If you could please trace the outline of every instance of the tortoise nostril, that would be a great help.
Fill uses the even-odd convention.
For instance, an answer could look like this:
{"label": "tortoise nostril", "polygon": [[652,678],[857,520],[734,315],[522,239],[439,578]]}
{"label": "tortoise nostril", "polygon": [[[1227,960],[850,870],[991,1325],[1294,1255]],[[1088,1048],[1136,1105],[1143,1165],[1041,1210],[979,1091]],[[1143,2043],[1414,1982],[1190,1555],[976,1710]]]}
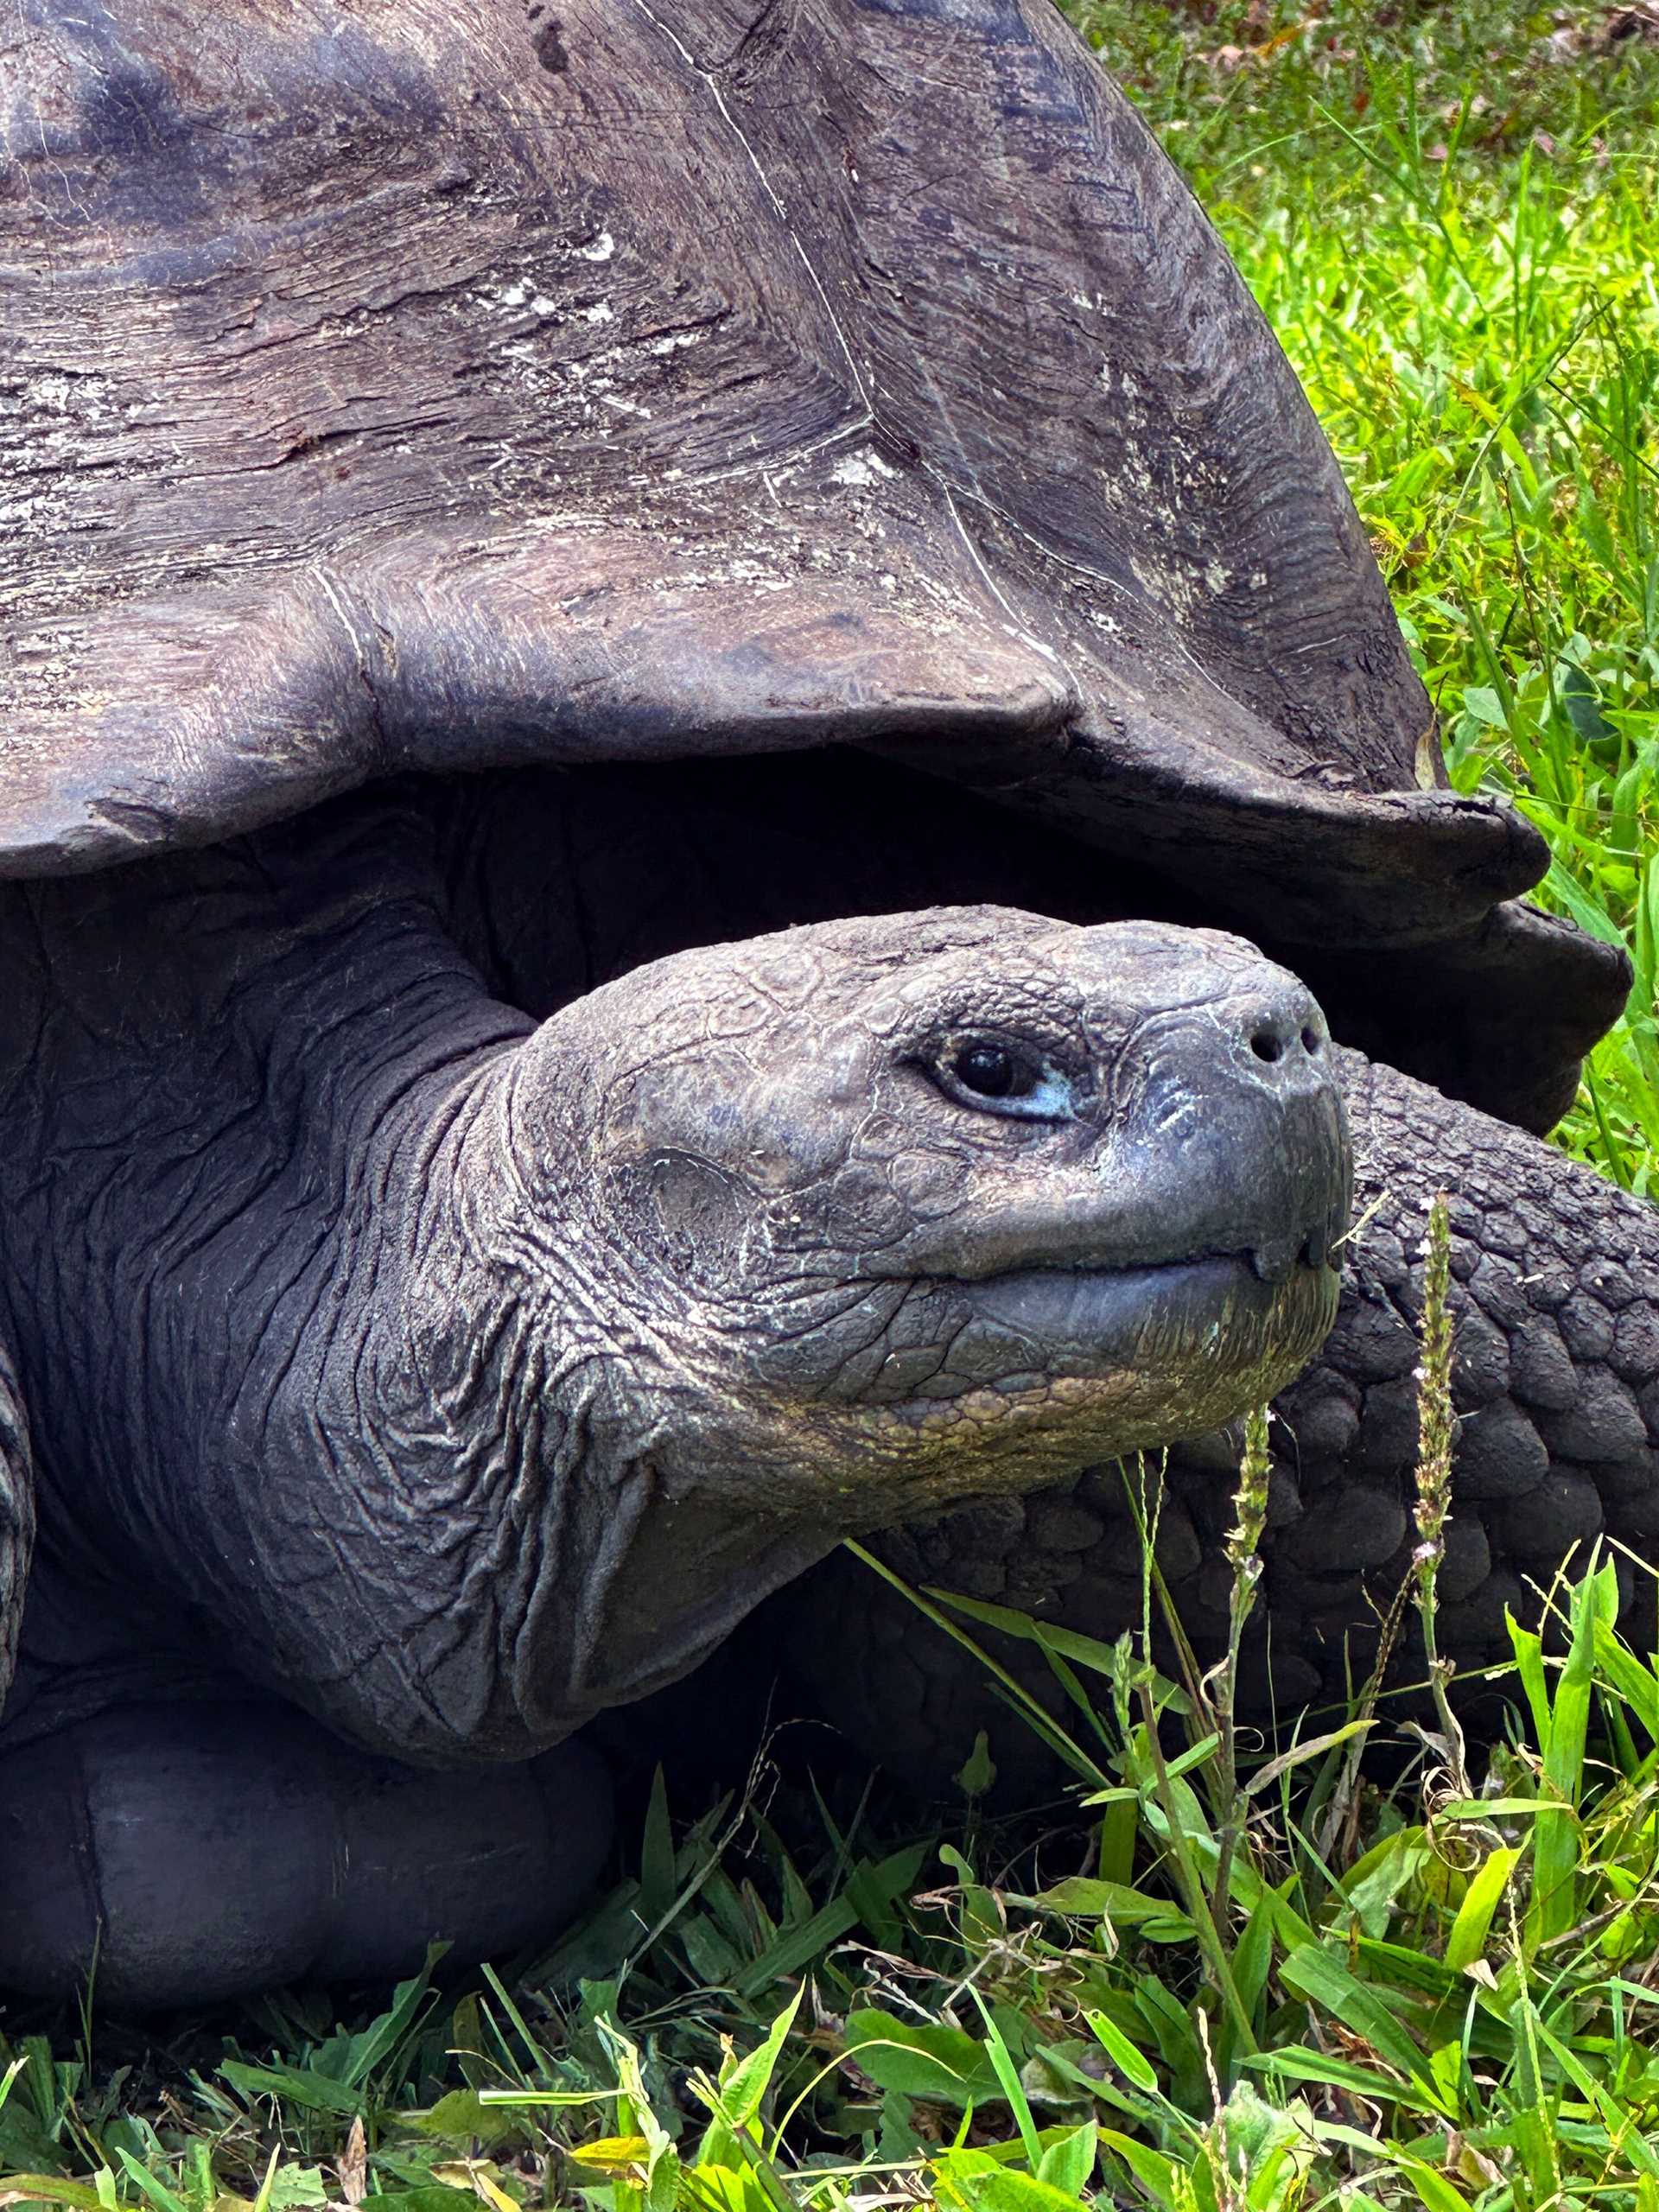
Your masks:
{"label": "tortoise nostril", "polygon": [[1255,1055],[1264,1063],[1274,1064],[1282,1058],[1285,1049],[1284,1040],[1272,1029],[1263,1028],[1257,1031],[1250,1039],[1250,1047]]}
{"label": "tortoise nostril", "polygon": [[1304,1027],[1301,1033],[1301,1041],[1304,1048],[1310,1057],[1317,1057],[1322,1050],[1324,1040],[1319,1032],[1311,1026]]}

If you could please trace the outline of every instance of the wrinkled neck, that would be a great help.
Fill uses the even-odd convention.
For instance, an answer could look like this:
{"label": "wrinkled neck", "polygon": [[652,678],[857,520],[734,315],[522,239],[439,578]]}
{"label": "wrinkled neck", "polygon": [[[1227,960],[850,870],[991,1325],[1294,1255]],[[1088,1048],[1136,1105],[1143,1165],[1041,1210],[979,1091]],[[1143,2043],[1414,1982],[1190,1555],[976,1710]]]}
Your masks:
{"label": "wrinkled neck", "polygon": [[[205,1637],[223,1588],[287,1586],[297,1570],[326,1574],[327,1561],[302,1560],[314,1529],[347,1532],[367,1520],[323,1388],[325,1370],[409,1267],[408,1199],[421,1185],[421,1163],[474,1080],[531,1026],[489,996],[446,937],[414,847],[390,809],[341,823],[308,851],[276,836],[89,879],[18,888],[3,973],[18,1023],[0,1041],[0,1099],[22,1101],[0,1161],[0,1201],[7,1223],[0,1286],[47,1503],[41,1544],[83,1586],[153,1615],[148,1573],[135,1592],[130,1560],[143,1558]],[[245,1641],[233,1614],[226,1643],[234,1664]]]}

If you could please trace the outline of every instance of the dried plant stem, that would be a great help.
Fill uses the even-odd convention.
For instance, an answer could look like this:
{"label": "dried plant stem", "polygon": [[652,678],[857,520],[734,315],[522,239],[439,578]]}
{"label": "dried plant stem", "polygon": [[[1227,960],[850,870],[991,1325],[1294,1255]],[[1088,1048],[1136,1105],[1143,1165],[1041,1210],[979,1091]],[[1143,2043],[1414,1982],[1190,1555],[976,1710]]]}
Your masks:
{"label": "dried plant stem", "polygon": [[1452,1321],[1450,1302],[1450,1235],[1448,1196],[1443,1190],[1432,1201],[1422,1251],[1425,1263],[1421,1363],[1417,1369],[1419,1433],[1414,1517],[1419,1539],[1413,1558],[1416,1603],[1421,1621],[1430,1686],[1447,1753],[1451,1784],[1459,1796],[1468,1795],[1465,1742],[1448,1697],[1453,1663],[1440,1656],[1437,1639],[1437,1577],[1445,1555],[1444,1530],[1450,1516],[1452,1452],[1456,1426],[1452,1401]]}
{"label": "dried plant stem", "polygon": [[1256,1599],[1262,1572],[1260,1548],[1267,1515],[1270,1468],[1268,1409],[1264,1405],[1249,1414],[1234,1504],[1236,1519],[1224,1543],[1230,1570],[1229,1643],[1226,1657],[1207,1684],[1217,1737],[1218,1856],[1213,1897],[1214,1914],[1220,1927],[1227,1927],[1232,1864],[1243,1840],[1248,1809],[1237,1780],[1236,1705],[1238,1668],[1243,1632]]}

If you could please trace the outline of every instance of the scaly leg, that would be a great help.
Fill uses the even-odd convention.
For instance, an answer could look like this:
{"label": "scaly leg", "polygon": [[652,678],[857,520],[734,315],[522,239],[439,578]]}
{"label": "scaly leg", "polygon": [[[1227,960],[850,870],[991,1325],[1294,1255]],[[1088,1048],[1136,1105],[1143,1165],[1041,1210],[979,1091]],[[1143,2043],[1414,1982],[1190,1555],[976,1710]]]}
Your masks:
{"label": "scaly leg", "polygon": [[591,1751],[572,1742],[525,1764],[442,1774],[406,1767],[352,1750],[299,1713],[273,1705],[181,1703],[120,1707],[38,1739],[0,1758],[0,1986],[45,1996],[73,1996],[94,1967],[98,2001],[135,2012],[213,2001],[297,1979],[384,1980],[416,1968],[429,1940],[447,1939],[462,1961],[504,1955],[557,1930],[600,1871],[611,1833],[611,1793],[604,1766]]}

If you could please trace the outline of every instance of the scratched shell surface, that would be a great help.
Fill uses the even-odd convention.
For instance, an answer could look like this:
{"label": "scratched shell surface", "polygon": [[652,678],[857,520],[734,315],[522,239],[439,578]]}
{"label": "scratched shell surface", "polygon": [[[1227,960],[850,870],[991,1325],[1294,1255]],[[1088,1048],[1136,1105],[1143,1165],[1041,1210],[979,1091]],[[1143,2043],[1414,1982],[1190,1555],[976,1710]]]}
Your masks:
{"label": "scratched shell surface", "polygon": [[1443,791],[1431,714],[1338,467],[1276,343],[1178,175],[1049,0],[564,0],[556,11],[493,0],[16,0],[0,33],[0,874],[88,868],[249,826],[389,770],[862,743],[961,781],[1177,874],[1201,850],[1211,890],[1278,946],[1409,947],[1465,936],[1541,872],[1540,842],[1503,805]]}

